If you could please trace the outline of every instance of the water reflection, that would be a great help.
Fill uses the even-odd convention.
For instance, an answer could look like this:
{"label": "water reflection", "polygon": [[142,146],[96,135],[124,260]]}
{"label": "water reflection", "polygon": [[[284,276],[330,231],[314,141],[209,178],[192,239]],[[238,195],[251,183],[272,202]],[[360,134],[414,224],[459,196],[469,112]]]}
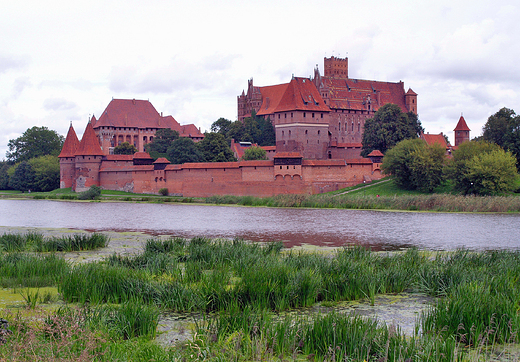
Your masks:
{"label": "water reflection", "polygon": [[127,231],[143,231],[151,234],[174,235],[188,237],[204,235],[209,237],[244,238],[256,241],[283,240],[286,246],[309,244],[319,246],[363,245],[376,250],[397,250],[414,246],[422,249],[441,250],[451,250],[461,247],[478,250],[489,249],[520,249],[520,214],[473,214],[393,212],[346,210],[265,208],[165,204],[105,203],[91,202],[84,203],[41,200],[0,200],[0,226],[39,227],[82,229],[96,231],[110,230]]}

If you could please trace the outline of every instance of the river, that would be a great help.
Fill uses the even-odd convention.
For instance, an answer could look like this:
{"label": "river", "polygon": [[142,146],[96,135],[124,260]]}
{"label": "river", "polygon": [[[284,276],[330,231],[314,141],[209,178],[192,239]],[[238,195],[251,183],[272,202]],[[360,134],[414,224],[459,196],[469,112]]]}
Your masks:
{"label": "river", "polygon": [[286,247],[306,245],[325,246],[362,245],[377,250],[400,250],[412,247],[431,250],[451,250],[462,247],[474,250],[503,249],[520,249],[520,214],[480,214],[370,211],[331,209],[269,208],[195,205],[112,202],[71,202],[44,200],[4,200],[0,201],[0,226],[13,227],[62,228],[96,231],[138,231],[155,235],[172,235],[186,237],[200,236],[234,238],[242,238],[255,241],[265,241],[282,240]]}

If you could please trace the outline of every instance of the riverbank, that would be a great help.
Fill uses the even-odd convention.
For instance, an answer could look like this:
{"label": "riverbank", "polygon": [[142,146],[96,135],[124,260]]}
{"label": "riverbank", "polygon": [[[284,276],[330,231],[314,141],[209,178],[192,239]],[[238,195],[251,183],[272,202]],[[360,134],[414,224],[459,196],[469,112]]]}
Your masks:
{"label": "riverbank", "polygon": [[[184,197],[134,194],[123,192],[103,190],[101,195],[97,200],[104,201],[131,202],[168,203],[179,203],[225,205],[255,206],[297,208],[333,208],[342,209],[375,210],[420,211],[441,212],[520,213],[520,197],[515,194],[506,196],[482,196],[453,194],[446,192],[430,194],[401,190],[395,186],[393,180],[384,179],[365,185],[359,185],[334,192],[314,195],[307,195],[287,194],[270,197],[260,198],[249,196],[237,196],[225,195],[202,198],[190,198]],[[77,194],[68,189],[61,189],[46,193],[20,193],[5,191],[0,191],[0,198],[66,200],[73,201],[77,200]]]}

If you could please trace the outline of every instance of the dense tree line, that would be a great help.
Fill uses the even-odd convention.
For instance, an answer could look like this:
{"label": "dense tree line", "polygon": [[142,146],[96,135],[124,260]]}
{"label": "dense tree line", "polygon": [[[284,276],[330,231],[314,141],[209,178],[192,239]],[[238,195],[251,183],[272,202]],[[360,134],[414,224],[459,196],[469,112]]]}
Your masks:
{"label": "dense tree line", "polygon": [[60,135],[54,130],[50,130],[46,127],[33,127],[26,130],[23,135],[15,139],[9,140],[8,146],[8,150],[6,154],[7,160],[0,162],[0,189],[12,189],[22,191],[49,191],[59,188],[60,172],[59,161],[58,156],[64,143],[64,137]]}

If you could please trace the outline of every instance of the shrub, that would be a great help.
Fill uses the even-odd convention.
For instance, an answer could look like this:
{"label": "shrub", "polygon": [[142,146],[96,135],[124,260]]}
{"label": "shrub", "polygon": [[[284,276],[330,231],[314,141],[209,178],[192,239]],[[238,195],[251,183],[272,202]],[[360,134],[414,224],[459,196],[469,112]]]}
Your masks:
{"label": "shrub", "polygon": [[81,200],[93,200],[97,198],[101,195],[101,191],[100,187],[99,187],[95,185],[91,186],[89,190],[82,192],[78,195],[78,199]]}
{"label": "shrub", "polygon": [[168,196],[169,192],[168,193],[168,188],[163,188],[159,189],[158,193],[163,196]]}

